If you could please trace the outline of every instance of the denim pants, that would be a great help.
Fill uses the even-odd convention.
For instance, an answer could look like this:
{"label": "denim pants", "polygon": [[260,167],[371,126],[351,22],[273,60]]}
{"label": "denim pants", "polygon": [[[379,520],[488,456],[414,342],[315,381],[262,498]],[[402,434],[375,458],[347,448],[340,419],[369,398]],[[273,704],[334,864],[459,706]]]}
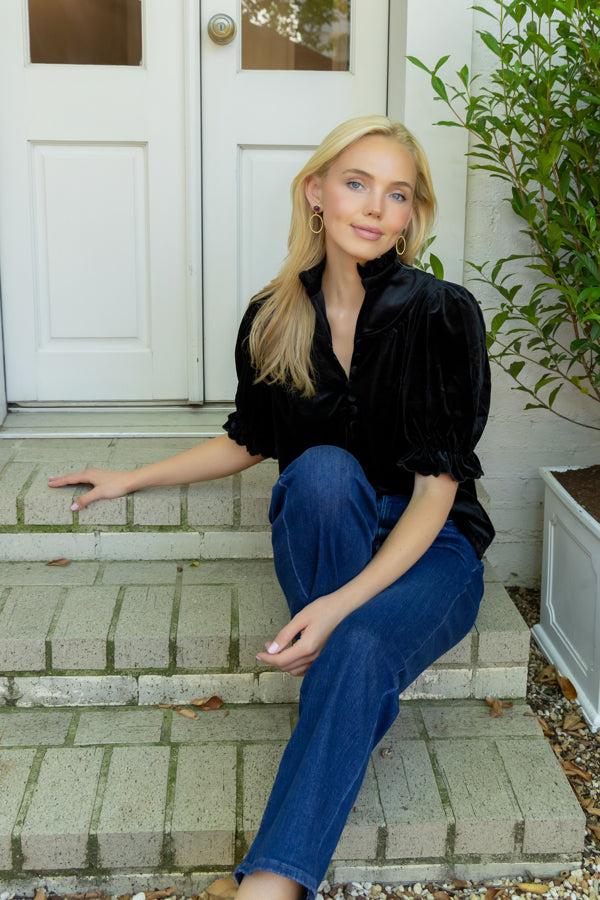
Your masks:
{"label": "denim pants", "polygon": [[[483,591],[483,567],[468,541],[449,519],[428,551],[400,579],[345,618],[334,631],[304,677],[300,693],[299,720],[287,746],[257,836],[235,875],[238,879],[257,870],[273,871],[305,886],[307,896],[314,900],[362,783],[371,753],[397,716],[400,694],[415,678],[468,633],[475,620]],[[276,572],[293,616],[309,602],[338,588],[361,572],[404,511],[409,498],[376,494],[354,456],[334,446],[313,447],[286,468],[273,490],[270,515]]]}

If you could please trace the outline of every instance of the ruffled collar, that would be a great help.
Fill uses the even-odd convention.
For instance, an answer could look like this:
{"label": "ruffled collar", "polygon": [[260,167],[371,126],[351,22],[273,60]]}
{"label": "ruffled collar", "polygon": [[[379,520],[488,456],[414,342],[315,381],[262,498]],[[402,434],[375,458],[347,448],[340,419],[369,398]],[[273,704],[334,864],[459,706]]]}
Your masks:
{"label": "ruffled collar", "polygon": [[[400,265],[395,247],[391,247],[386,253],[372,260],[367,261],[364,265],[358,264],[357,269],[365,290],[373,289],[382,281],[387,280],[390,274]],[[326,256],[321,261],[309,269],[300,272],[299,277],[310,297],[314,297],[321,289],[322,278],[326,262]]]}

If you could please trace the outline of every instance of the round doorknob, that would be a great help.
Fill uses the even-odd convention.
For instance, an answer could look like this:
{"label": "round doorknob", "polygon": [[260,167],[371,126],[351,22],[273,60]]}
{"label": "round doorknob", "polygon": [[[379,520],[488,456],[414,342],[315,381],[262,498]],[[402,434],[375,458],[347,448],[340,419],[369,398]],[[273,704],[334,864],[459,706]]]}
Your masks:
{"label": "round doorknob", "polygon": [[212,16],[208,23],[208,32],[211,39],[218,44],[229,44],[235,37],[237,29],[235,22],[231,17],[225,14],[217,14]]}

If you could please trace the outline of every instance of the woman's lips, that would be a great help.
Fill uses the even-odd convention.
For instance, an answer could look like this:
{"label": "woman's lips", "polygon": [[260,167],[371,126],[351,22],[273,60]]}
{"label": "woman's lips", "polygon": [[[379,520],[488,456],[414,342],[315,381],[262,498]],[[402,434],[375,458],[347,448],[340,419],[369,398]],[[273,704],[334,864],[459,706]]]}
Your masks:
{"label": "woman's lips", "polygon": [[359,236],[365,239],[373,241],[379,239],[383,233],[379,229],[355,225],[351,226]]}

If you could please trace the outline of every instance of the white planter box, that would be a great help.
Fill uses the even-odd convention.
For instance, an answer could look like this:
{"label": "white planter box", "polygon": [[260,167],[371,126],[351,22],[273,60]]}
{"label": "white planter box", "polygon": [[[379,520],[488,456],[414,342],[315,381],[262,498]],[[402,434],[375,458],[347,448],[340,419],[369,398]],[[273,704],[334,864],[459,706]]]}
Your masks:
{"label": "white planter box", "polygon": [[586,719],[595,732],[600,726],[600,524],[575,501],[553,476],[550,469],[540,469],[545,485],[544,532],[541,607],[540,624],[533,627],[534,638],[552,664],[556,665],[560,674],[568,677],[577,689],[579,703]]}

